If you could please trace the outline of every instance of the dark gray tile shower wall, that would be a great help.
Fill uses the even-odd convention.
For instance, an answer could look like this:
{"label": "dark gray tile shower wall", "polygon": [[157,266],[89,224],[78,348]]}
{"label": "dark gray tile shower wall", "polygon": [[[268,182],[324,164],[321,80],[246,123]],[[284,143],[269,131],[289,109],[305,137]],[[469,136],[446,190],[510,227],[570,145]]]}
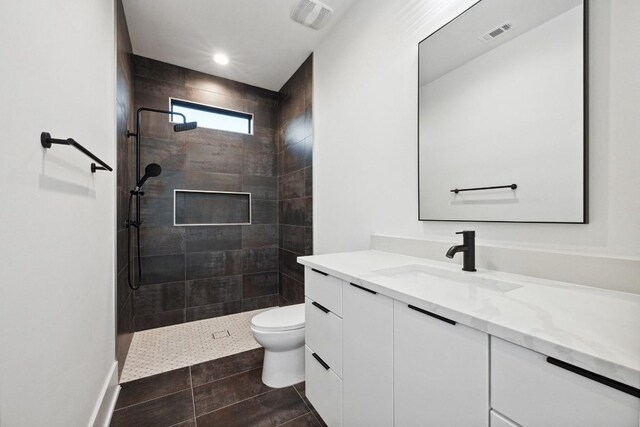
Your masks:
{"label": "dark gray tile shower wall", "polygon": [[[162,175],[147,181],[142,202],[142,255],[143,277],[141,289],[134,293],[135,331],[278,305],[278,247],[279,239],[278,202],[277,93],[137,56],[134,60],[135,109],[141,106],[168,109],[170,97],[247,112],[254,113],[254,135],[246,135],[203,128],[175,134],[167,116],[143,113],[141,160],[143,166],[154,161],[162,166]],[[252,192],[252,226],[205,226],[173,227],[173,189]]]}
{"label": "dark gray tile shower wall", "polygon": [[296,260],[298,256],[312,254],[312,154],[313,142],[312,109],[313,56],[310,56],[279,91],[278,128],[279,225],[280,299],[281,306],[304,302],[304,269]]}
{"label": "dark gray tile shower wall", "polygon": [[127,129],[132,127],[133,121],[133,61],[132,48],[122,2],[118,0],[117,5],[117,79],[116,106],[117,128],[117,260],[117,280],[116,284],[117,299],[116,303],[117,313],[116,355],[120,375],[133,335],[133,320],[134,316],[133,295],[127,284],[127,268],[126,238],[127,234],[125,226],[128,192],[133,186],[133,145],[127,140],[126,133]]}
{"label": "dark gray tile shower wall", "polygon": [[[273,92],[141,57],[133,56],[123,11],[120,3],[118,9],[118,259],[117,266],[118,320],[117,353],[121,370],[135,329],[142,330],[272,306],[304,302],[304,274],[295,257],[312,253],[311,182],[312,129],[311,125],[312,73],[312,57],[308,58],[278,93]],[[128,289],[125,221],[129,190],[134,186],[134,140],[126,137],[126,130],[135,128],[135,110],[140,106],[168,109],[171,97],[254,113],[254,135],[244,135],[201,128],[185,133],[174,133],[167,116],[143,114],[141,166],[153,162],[159,163],[163,169],[161,176],[147,181],[142,206],[142,245],[143,287],[134,294]],[[252,192],[252,226],[173,227],[173,191],[177,188],[187,189]]]}

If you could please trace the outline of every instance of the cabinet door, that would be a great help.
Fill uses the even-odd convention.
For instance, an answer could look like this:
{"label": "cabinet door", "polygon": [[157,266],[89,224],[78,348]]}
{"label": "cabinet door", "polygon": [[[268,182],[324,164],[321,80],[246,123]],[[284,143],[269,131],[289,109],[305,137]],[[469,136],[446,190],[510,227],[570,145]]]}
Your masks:
{"label": "cabinet door", "polygon": [[489,339],[487,334],[443,318],[438,318],[425,311],[395,300],[394,305],[394,393],[395,427],[441,426],[470,426],[479,427],[488,425],[489,413],[488,397]]}
{"label": "cabinet door", "polygon": [[393,300],[385,296],[345,283],[343,291],[343,407],[344,425],[351,427],[388,427],[393,425]]}

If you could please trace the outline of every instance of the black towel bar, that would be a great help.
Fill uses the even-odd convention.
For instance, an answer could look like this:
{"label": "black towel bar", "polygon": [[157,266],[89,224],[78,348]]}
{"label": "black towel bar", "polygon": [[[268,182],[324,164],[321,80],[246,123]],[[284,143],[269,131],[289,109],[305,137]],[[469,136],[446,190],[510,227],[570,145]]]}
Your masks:
{"label": "black towel bar", "polygon": [[90,158],[102,166],[97,166],[96,163],[91,163],[90,168],[92,173],[94,173],[98,170],[103,170],[112,171],[113,169],[108,165],[73,139],[71,138],[65,139],[58,139],[52,138],[48,132],[41,132],[41,145],[45,148],[51,148],[51,144],[56,144],[67,145],[72,146],[77,149]]}
{"label": "black towel bar", "polygon": [[517,189],[517,184],[512,184],[508,185],[499,186],[479,187],[475,188],[453,189],[449,191],[455,193],[470,191],[486,190],[495,189],[506,188],[510,188],[514,190]]}

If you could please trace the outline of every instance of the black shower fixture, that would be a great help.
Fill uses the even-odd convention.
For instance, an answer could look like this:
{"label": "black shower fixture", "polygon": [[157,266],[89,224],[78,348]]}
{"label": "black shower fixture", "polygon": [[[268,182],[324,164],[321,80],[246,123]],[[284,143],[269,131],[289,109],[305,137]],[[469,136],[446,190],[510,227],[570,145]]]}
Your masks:
{"label": "black shower fixture", "polygon": [[192,130],[197,128],[197,122],[187,122],[185,123],[179,123],[174,125],[174,131],[176,132],[180,132]]}
{"label": "black shower fixture", "polygon": [[136,185],[137,189],[135,191],[139,192],[144,184],[148,178],[152,177],[156,177],[160,175],[162,171],[161,166],[155,163],[151,163],[146,166],[144,175]]}
{"label": "black shower fixture", "polygon": [[[152,112],[172,116],[181,116],[183,123],[174,124],[174,131],[177,132],[189,131],[197,128],[197,122],[187,122],[186,117],[180,113],[144,107],[137,108],[136,117],[136,133],[127,132],[127,137],[135,137],[135,165],[136,187],[130,192],[127,222],[126,220],[128,251],[128,283],[131,289],[136,290],[139,288],[142,276],[140,260],[141,254],[140,236],[141,216],[140,210],[141,202],[141,197],[145,194],[141,189],[144,184],[149,178],[159,176],[162,170],[161,166],[155,163],[152,163],[146,166],[144,177],[140,174],[141,164],[140,148],[141,142],[141,112]],[[136,232],[136,239],[137,255],[135,261],[132,259],[131,248],[131,228],[135,228]],[[134,285],[135,279],[131,277],[131,268],[132,262],[136,262],[138,275],[138,286]],[[135,195],[136,199],[136,207],[135,220],[131,221],[131,214],[132,200]]]}

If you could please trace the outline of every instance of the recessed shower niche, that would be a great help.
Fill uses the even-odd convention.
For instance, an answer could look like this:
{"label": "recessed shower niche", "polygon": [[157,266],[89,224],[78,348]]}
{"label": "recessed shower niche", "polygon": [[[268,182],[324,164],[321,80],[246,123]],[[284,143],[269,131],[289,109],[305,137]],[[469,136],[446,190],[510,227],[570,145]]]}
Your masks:
{"label": "recessed shower niche", "polygon": [[189,190],[175,189],[174,194],[174,226],[243,225],[251,225],[251,193],[239,192]]}

